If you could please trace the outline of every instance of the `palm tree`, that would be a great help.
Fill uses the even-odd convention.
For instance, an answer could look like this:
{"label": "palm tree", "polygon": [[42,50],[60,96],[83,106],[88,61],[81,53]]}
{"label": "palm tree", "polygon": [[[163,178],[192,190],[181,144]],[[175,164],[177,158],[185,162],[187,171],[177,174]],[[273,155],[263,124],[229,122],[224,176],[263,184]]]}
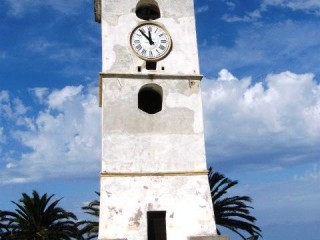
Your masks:
{"label": "palm tree", "polygon": [[3,213],[3,211],[0,211],[0,239],[6,240],[9,239],[10,235],[10,232],[9,227],[10,223],[6,217]]}
{"label": "palm tree", "polygon": [[[241,236],[242,239],[246,239],[241,232],[242,231],[249,233],[252,239],[258,239],[258,236],[262,237],[261,233],[261,229],[255,225],[256,218],[250,215],[250,209],[254,208],[246,204],[252,202],[251,198],[247,196],[237,196],[222,198],[228,191],[229,189],[238,184],[238,181],[233,181],[227,178],[223,175],[217,172],[213,172],[212,168],[210,166],[209,171],[209,180],[212,200],[214,208],[215,219],[217,225],[227,228]],[[220,232],[218,229],[218,233],[220,236]]]}
{"label": "palm tree", "polygon": [[10,211],[2,211],[1,213],[2,225],[8,229],[10,233],[10,237],[8,237],[8,233],[5,231],[0,232],[0,238],[19,240],[49,240],[53,239],[60,240],[70,240],[77,237],[78,231],[75,223],[76,217],[73,213],[67,211],[57,206],[61,199],[55,201],[51,203],[50,202],[54,195],[47,197],[47,193],[40,197],[36,191],[33,192],[31,197],[25,193],[23,193],[19,203],[11,202],[17,207],[14,212]]}
{"label": "palm tree", "polygon": [[[77,226],[81,229],[80,230],[81,235],[85,236],[85,239],[88,240],[94,239],[98,237],[99,226],[99,222],[98,220],[94,220],[88,221],[90,220],[86,220],[84,221],[79,221]],[[97,219],[99,218],[100,208],[100,201],[98,200],[93,200],[85,206],[82,207],[82,210],[86,213],[90,215],[94,218]],[[100,196],[100,192],[94,192],[99,196]]]}

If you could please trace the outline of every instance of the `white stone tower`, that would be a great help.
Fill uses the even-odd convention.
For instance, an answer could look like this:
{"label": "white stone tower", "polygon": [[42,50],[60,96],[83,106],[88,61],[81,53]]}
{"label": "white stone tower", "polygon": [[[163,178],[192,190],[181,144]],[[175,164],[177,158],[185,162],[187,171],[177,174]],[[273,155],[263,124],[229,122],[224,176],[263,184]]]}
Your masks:
{"label": "white stone tower", "polygon": [[202,105],[200,84],[202,77],[199,72],[199,68],[193,0],[95,0],[96,21],[101,22],[102,32],[102,71],[100,75],[100,102],[102,109],[102,159],[99,240],[180,240],[213,239],[217,235],[208,181],[205,153]]}

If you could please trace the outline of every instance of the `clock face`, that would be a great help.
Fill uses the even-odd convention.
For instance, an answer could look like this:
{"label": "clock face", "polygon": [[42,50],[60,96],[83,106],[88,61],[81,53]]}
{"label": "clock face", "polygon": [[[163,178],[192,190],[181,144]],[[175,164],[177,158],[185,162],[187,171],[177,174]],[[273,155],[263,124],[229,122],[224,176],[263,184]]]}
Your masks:
{"label": "clock face", "polygon": [[165,57],[170,52],[171,48],[171,39],[169,33],[165,29],[158,25],[153,23],[145,23],[135,28],[131,34],[130,40],[130,44],[133,50],[137,56],[145,60],[155,60],[153,61],[159,60]]}

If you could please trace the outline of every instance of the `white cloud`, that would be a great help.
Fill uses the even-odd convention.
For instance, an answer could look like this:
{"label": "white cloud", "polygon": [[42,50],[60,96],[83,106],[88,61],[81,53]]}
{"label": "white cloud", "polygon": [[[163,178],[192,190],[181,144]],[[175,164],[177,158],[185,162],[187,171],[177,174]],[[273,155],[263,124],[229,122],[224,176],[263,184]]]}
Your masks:
{"label": "white cloud", "polygon": [[313,74],[296,74],[289,72],[268,75],[264,82],[253,83],[250,77],[239,80],[226,70],[222,70],[217,79],[204,81],[203,92],[206,126],[207,149],[209,160],[217,162],[232,160],[234,167],[240,164],[244,167],[253,164],[267,165],[269,169],[306,161],[318,161],[320,151],[318,147],[320,143],[320,86],[315,80]]}
{"label": "white cloud", "polygon": [[219,73],[219,75],[217,79],[219,81],[237,81],[238,79],[231,73],[226,69],[222,69]]}
{"label": "white cloud", "polygon": [[261,11],[259,10],[255,10],[253,11],[248,13],[244,16],[242,17],[236,16],[232,16],[228,14],[224,14],[222,17],[222,21],[223,20],[230,23],[237,22],[252,22],[256,21],[261,18]]}
{"label": "white cloud", "polygon": [[27,111],[27,109],[21,101],[17,98],[15,98],[11,99],[8,91],[0,91],[0,120],[1,118],[6,119],[13,119],[18,120],[20,116],[21,115],[25,114]]}
{"label": "white cloud", "polygon": [[318,14],[320,13],[320,1],[318,0],[302,0],[304,1],[298,0],[264,0],[262,5],[262,9],[263,8],[270,6],[276,6],[289,8],[293,10],[301,10],[311,12]]}
{"label": "white cloud", "polygon": [[36,98],[40,103],[44,103],[46,101],[46,97],[47,97],[49,93],[49,89],[47,88],[32,88],[34,89],[30,89],[30,91]]}
{"label": "white cloud", "polygon": [[[92,47],[81,47],[70,44],[64,42],[60,42],[52,41],[41,37],[39,38],[37,37],[26,43],[26,47],[31,53],[37,56],[44,57],[50,61],[48,62],[53,62],[63,64],[64,67],[61,67],[59,71],[66,75],[87,75],[91,72],[95,74],[98,70],[91,67],[96,65],[97,62],[101,62],[101,60],[97,54],[95,47],[99,45],[94,43],[89,45]],[[85,43],[89,40],[91,44],[94,38],[89,39],[86,35],[80,32],[81,38]]]}
{"label": "white cloud", "polygon": [[[201,65],[204,72],[216,72],[223,68],[227,68],[233,70],[248,67],[254,67],[254,70],[259,71],[258,74],[266,74],[266,70],[271,69],[278,72],[290,69],[299,69],[300,72],[318,71],[319,56],[317,54],[320,50],[320,36],[318,33],[318,24],[311,22],[299,22],[287,21],[281,23],[250,26],[247,26],[238,30],[237,37],[233,44],[228,46],[218,45],[207,46],[200,49]],[[217,60],[212,61],[213,58]]]}
{"label": "white cloud", "polygon": [[[249,78],[239,79],[224,68],[216,79],[203,81],[203,93],[205,116],[208,160],[221,163],[233,160],[232,168],[254,166],[269,170],[281,169],[284,165],[318,161],[320,138],[320,85],[316,82],[313,74],[296,74],[289,72],[268,75],[263,82],[254,82]],[[31,117],[21,101],[11,100],[9,93],[3,91],[0,95],[1,102],[16,102],[10,113],[17,112],[20,121],[10,119],[16,125],[10,131],[23,147],[28,149],[19,157],[6,158],[6,169],[0,169],[0,179],[1,183],[37,181],[44,178],[88,176],[93,173],[98,173],[100,168],[100,109],[97,105],[97,92],[95,88],[79,86],[68,86],[62,89],[52,90],[41,88],[34,89],[30,91],[44,108],[35,115]]]}
{"label": "white cloud", "polygon": [[4,128],[2,127],[0,127],[0,145],[2,142],[2,144],[6,142],[6,136],[4,134]]}
{"label": "white cloud", "polygon": [[19,183],[39,180],[45,178],[70,177],[80,177],[87,176],[93,173],[98,174],[100,167],[100,108],[98,107],[96,89],[79,87],[66,87],[62,89],[52,91],[41,89],[35,89],[34,91],[39,98],[44,98],[44,94],[48,94],[46,98],[41,101],[45,103],[44,109],[33,117],[23,117],[25,130],[17,130],[11,129],[16,140],[21,142],[23,148],[28,148],[28,152],[23,152],[20,158],[5,159],[7,168],[0,170],[0,183]]}
{"label": "white cloud", "polygon": [[1,92],[0,90],[0,103],[3,102],[8,102],[9,98],[9,94],[8,91],[6,91],[2,90]]}
{"label": "white cloud", "polygon": [[197,13],[201,13],[205,12],[209,10],[209,5],[207,4],[202,6],[201,6],[197,8],[196,8],[195,12]]}
{"label": "white cloud", "polygon": [[87,3],[91,1],[87,0],[67,0],[69,1],[61,0],[22,0],[18,1],[12,0],[5,0],[9,7],[9,9],[8,14],[15,17],[23,17],[26,13],[35,11],[39,11],[41,7],[48,7],[65,14],[72,14],[70,15],[78,14],[78,12],[81,7],[84,3]]}
{"label": "white cloud", "polygon": [[[257,212],[257,217],[263,225],[285,223],[304,223],[319,220],[318,209],[319,211],[320,191],[320,183],[319,179],[310,181],[302,181],[289,179],[289,180],[281,182],[274,182],[270,184],[259,186],[261,187],[250,189],[254,201],[254,205]],[[243,191],[250,191],[248,189]],[[301,218],[297,216],[303,216]]]}
{"label": "white cloud", "polygon": [[32,39],[28,45],[27,46],[28,50],[29,50],[33,53],[44,55],[48,56],[50,59],[62,62],[72,62],[83,57],[84,55],[86,56],[90,56],[91,58],[90,49],[88,48],[75,48],[74,46],[70,46],[66,44],[61,42],[61,43],[48,40],[41,38],[39,39]]}
{"label": "white cloud", "polygon": [[[296,179],[294,180],[307,182],[316,181],[320,181],[320,171],[317,164],[314,164],[312,168],[312,169],[309,170],[302,175],[296,175],[294,178]],[[319,185],[320,187],[320,184]]]}
{"label": "white cloud", "polygon": [[21,116],[19,115],[24,115],[28,110],[28,109],[23,103],[20,99],[16,98],[14,99],[13,100],[14,107],[15,113],[15,114]]}
{"label": "white cloud", "polygon": [[255,187],[251,189],[256,209],[258,213],[258,218],[265,225],[269,224],[290,223],[305,223],[313,221],[319,221],[319,217],[320,187],[320,177],[312,178],[308,176],[308,180],[302,179],[288,179],[284,181],[273,181],[272,183]]}
{"label": "white cloud", "polygon": [[[275,7],[288,8],[295,11],[300,10],[304,11],[308,13],[312,13],[318,15],[320,14],[320,1],[318,0],[302,0],[304,1],[298,0],[263,0],[260,7],[257,9],[251,12],[247,13],[243,16],[233,16],[228,14],[224,14],[222,18],[225,21],[230,23],[237,22],[254,22],[259,19],[262,18],[262,13],[264,13],[268,11],[268,7],[273,6]],[[235,5],[231,2],[230,6],[232,11]]]}
{"label": "white cloud", "polygon": [[234,10],[236,6],[236,4],[234,2],[230,1],[226,1],[225,3],[229,8],[230,10]]}
{"label": "white cloud", "polygon": [[29,10],[29,11],[33,10],[35,6],[39,4],[41,1],[37,0],[29,0],[19,1],[9,0],[5,0],[6,2],[9,6],[9,10],[8,14],[12,16],[18,17],[22,17],[22,16],[25,12]]}
{"label": "white cloud", "polygon": [[40,53],[45,54],[50,50],[54,48],[58,49],[62,46],[58,46],[58,44],[53,42],[48,41],[42,38],[41,39],[37,39],[32,41],[27,47],[30,51],[37,53]]}
{"label": "white cloud", "polygon": [[70,86],[68,86],[60,90],[56,90],[51,93],[48,98],[48,106],[51,108],[55,108],[59,109],[61,106],[63,109],[64,105],[63,104],[67,101],[69,101],[79,94],[82,90],[83,87],[81,86],[74,87]]}

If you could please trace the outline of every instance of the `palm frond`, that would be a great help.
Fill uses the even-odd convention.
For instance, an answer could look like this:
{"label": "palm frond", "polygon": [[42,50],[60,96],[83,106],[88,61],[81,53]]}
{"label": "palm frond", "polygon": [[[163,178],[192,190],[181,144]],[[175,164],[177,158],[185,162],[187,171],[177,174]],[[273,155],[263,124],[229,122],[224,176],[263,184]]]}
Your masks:
{"label": "palm frond", "polygon": [[255,225],[256,218],[252,216],[250,210],[254,208],[247,204],[252,202],[251,198],[247,196],[236,196],[221,198],[226,195],[231,188],[238,184],[238,181],[233,181],[227,178],[222,174],[213,171],[213,170],[210,166],[209,171],[209,181],[211,193],[212,200],[214,208],[214,213],[217,226],[218,225],[229,229],[239,235],[242,239],[246,239],[242,232],[246,232],[252,236],[256,235],[262,237],[261,233],[261,229]]}

